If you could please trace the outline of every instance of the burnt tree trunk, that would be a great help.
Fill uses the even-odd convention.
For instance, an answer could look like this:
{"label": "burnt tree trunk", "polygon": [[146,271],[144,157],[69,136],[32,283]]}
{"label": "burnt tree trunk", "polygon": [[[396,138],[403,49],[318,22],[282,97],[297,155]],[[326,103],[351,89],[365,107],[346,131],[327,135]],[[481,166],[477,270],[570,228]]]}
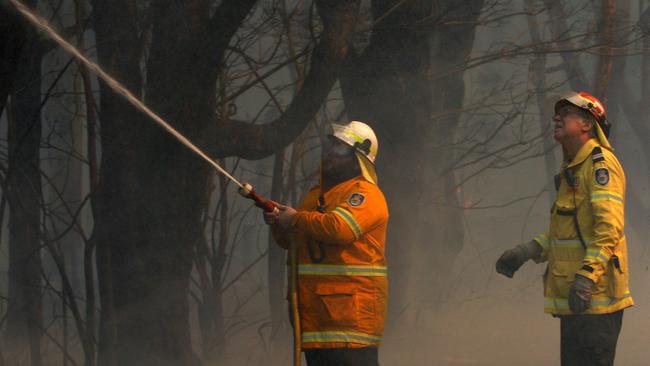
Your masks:
{"label": "burnt tree trunk", "polygon": [[[40,345],[43,326],[41,293],[42,289],[41,280],[42,265],[41,258],[41,182],[39,162],[39,154],[41,135],[41,69],[42,51],[37,40],[37,34],[33,29],[26,29],[26,43],[22,50],[18,66],[11,106],[14,113],[9,119],[8,137],[9,141],[9,170],[7,174],[7,194],[10,211],[9,225],[9,300],[6,335],[7,339],[7,353],[21,352],[25,346],[29,345],[31,366],[41,365]],[[32,1],[26,5],[33,8],[37,1]],[[9,363],[18,362],[10,356]]]}
{"label": "burnt tree trunk", "polygon": [[[568,16],[564,7],[562,0],[544,0],[544,4],[548,11],[550,22],[550,32],[553,39],[553,43],[560,49],[572,49],[574,48],[571,36],[571,30],[567,22]],[[577,91],[588,89],[590,84],[588,79],[580,63],[580,54],[572,52],[561,52],[560,54],[564,63],[563,65],[566,71],[567,77],[572,88]]]}
{"label": "burnt tree trunk", "polygon": [[[391,267],[391,314],[400,314],[408,307],[416,317],[419,309],[430,307],[438,302],[443,288],[438,278],[448,275],[456,255],[462,246],[462,225],[454,191],[455,179],[452,173],[446,173],[453,156],[450,147],[462,105],[465,86],[462,79],[464,60],[473,45],[474,23],[482,7],[482,1],[473,1],[469,5],[451,2],[438,2],[435,7],[424,1],[405,2],[384,0],[371,3],[375,26],[368,46],[361,54],[349,57],[341,80],[345,102],[350,118],[368,122],[376,129],[380,143],[378,166],[381,187],[386,194],[391,213],[387,250]],[[406,298],[415,299],[415,303],[404,303]]]}
{"label": "burnt tree trunk", "polygon": [[[116,365],[117,323],[116,303],[122,294],[114,291],[117,271],[124,271],[125,263],[119,261],[120,255],[127,255],[125,248],[138,245],[138,234],[133,225],[133,219],[137,214],[138,202],[134,202],[134,197],[139,197],[141,188],[136,172],[139,167],[135,165],[143,137],[140,127],[145,127],[147,122],[131,106],[102,83],[100,87],[100,101],[98,117],[100,123],[101,147],[100,166],[93,196],[93,208],[94,230],[91,238],[96,245],[96,256],[101,309],[100,316],[98,358],[98,365],[111,366]],[[98,59],[100,65],[136,95],[141,95],[142,81],[139,67],[141,47],[137,37],[137,13],[134,2],[126,1],[95,0],[93,6]],[[132,280],[129,279],[120,286],[128,286]]]}
{"label": "burnt tree trunk", "polygon": [[[425,143],[420,156],[423,168],[421,182],[423,188],[428,192],[424,205],[420,205],[418,213],[418,236],[421,247],[412,254],[423,276],[413,289],[413,293],[419,293],[424,289],[430,289],[424,293],[422,303],[426,305],[438,305],[445,301],[451,289],[451,272],[456,258],[462,249],[464,240],[463,205],[459,198],[459,189],[455,173],[455,135],[463,111],[465,90],[464,74],[465,62],[473,48],[476,24],[482,9],[484,0],[472,0],[461,3],[454,1],[441,1],[436,8],[439,20],[431,25],[430,50],[432,77],[429,82],[432,92],[431,126],[426,130]],[[432,233],[430,227],[438,227]],[[437,267],[437,271],[430,270]]]}
{"label": "burnt tree trunk", "polygon": [[528,12],[527,19],[530,37],[533,44],[539,44],[539,52],[533,55],[529,69],[529,77],[534,87],[537,104],[539,111],[539,119],[540,130],[543,134],[542,140],[542,144],[544,151],[544,156],[546,176],[546,182],[545,186],[549,207],[553,205],[555,188],[554,177],[558,168],[554,151],[555,142],[551,133],[553,111],[549,109],[546,78],[547,56],[543,51],[542,35],[538,20],[538,16],[534,14],[536,4],[534,0],[526,0],[526,7]]}
{"label": "burnt tree trunk", "polygon": [[[650,148],[644,142],[650,140],[650,123],[647,114],[650,110],[646,101],[649,95],[647,83],[650,79],[649,57],[646,51],[642,57],[640,99],[631,97],[639,92],[631,89],[626,79],[626,56],[613,57],[612,64],[612,74],[609,100],[606,106],[608,115],[608,120],[613,124],[612,133],[610,140],[615,148],[617,147],[619,125],[625,116],[640,143],[642,154],[646,159],[645,169],[650,170],[649,158],[650,154]],[[643,203],[641,196],[645,194],[639,184],[632,179],[628,179],[627,198],[626,203],[627,211],[633,213],[626,217],[630,227],[637,233],[638,237],[646,237],[648,232],[647,222],[650,217],[650,210]],[[614,39],[614,49],[623,48],[629,41],[630,34],[626,30],[625,25],[630,23],[630,0],[618,1],[616,12]],[[639,23],[640,29],[644,36],[642,40],[644,47],[650,46],[650,8],[640,15]],[[639,157],[635,155],[629,156],[623,155],[619,157],[624,165],[629,161],[635,160]]]}
{"label": "burnt tree trunk", "polygon": [[0,116],[2,115],[9,95],[13,90],[16,74],[23,48],[25,45],[28,32],[26,30],[25,23],[18,15],[15,11],[6,1],[2,0],[0,3],[0,98]]}
{"label": "burnt tree trunk", "polygon": [[599,51],[599,58],[595,74],[594,91],[595,95],[599,98],[602,103],[607,104],[610,80],[612,72],[612,49],[614,45],[615,22],[616,14],[616,0],[605,0],[601,6],[601,13],[599,39],[601,43]]}
{"label": "burnt tree trunk", "polygon": [[[387,240],[387,253],[390,265],[391,297],[391,313],[399,314],[407,304],[402,299],[406,299],[408,281],[411,274],[410,255],[419,241],[415,234],[416,230],[412,209],[418,200],[421,187],[417,186],[415,180],[418,173],[420,148],[423,143],[420,137],[431,122],[431,94],[426,77],[429,73],[429,51],[428,32],[424,29],[415,27],[414,23],[430,10],[421,11],[422,1],[405,3],[375,25],[368,47],[359,55],[350,55],[341,76],[342,90],[349,118],[367,122],[374,128],[379,140],[378,172],[380,185],[386,196],[390,210],[390,227]],[[372,14],[375,19],[382,17],[398,1],[372,1]]]}

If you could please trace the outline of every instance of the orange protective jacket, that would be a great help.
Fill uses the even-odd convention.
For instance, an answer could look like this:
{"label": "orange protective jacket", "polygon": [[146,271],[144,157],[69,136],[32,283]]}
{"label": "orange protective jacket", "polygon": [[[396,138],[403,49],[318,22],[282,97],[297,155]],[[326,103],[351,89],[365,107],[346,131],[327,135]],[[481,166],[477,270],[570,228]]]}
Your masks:
{"label": "orange protective jacket", "polygon": [[385,198],[378,187],[360,176],[339,184],[325,192],[318,187],[312,188],[298,208],[292,230],[286,231],[275,225],[271,229],[277,243],[287,249],[290,240],[295,240],[298,248],[298,277],[299,305],[303,348],[354,348],[378,345],[382,336],[387,307],[387,270],[384,252],[388,213]]}

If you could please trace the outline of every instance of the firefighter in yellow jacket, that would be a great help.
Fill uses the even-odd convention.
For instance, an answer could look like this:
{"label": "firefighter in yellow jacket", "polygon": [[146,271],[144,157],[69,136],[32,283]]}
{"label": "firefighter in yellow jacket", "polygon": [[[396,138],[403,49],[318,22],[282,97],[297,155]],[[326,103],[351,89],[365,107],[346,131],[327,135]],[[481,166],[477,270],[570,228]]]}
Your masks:
{"label": "firefighter in yellow jacket", "polygon": [[321,184],[309,191],[301,204],[296,209],[278,204],[279,212],[264,214],[265,223],[270,224],[276,242],[286,249],[290,240],[294,240],[298,248],[298,298],[303,350],[309,366],[330,365],[378,366],[378,347],[383,331],[387,307],[387,268],[384,254],[388,211],[385,199],[378,186],[374,163],[378,146],[376,136],[370,127],[363,122],[353,121],[344,125],[335,124],[323,152],[321,167]]}
{"label": "firefighter in yellow jacket", "polygon": [[551,211],[551,219],[549,231],[536,237],[529,243],[520,245],[503,253],[496,265],[497,271],[509,277],[530,258],[538,263],[549,262],[544,278],[545,311],[561,319],[561,362],[563,366],[587,365],[592,366],[613,365],[617,340],[622,325],[623,309],[634,305],[628,286],[628,259],[624,225],[625,174],[607,139],[610,127],[603,105],[594,97],[584,92],[569,92],[555,104],[554,137],[562,146],[565,160],[556,179],[557,196]]}

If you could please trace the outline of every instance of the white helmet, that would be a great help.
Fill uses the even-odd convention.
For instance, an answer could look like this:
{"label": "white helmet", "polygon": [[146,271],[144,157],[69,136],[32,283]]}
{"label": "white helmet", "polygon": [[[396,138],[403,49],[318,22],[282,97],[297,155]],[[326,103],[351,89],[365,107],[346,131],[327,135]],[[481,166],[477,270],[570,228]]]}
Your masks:
{"label": "white helmet", "polygon": [[345,143],[364,155],[370,162],[374,164],[378,150],[378,144],[376,136],[371,127],[364,123],[359,121],[352,121],[349,123],[344,125],[340,124],[332,124],[333,136]]}
{"label": "white helmet", "polygon": [[378,143],[377,138],[372,128],[365,123],[358,121],[352,121],[347,124],[332,124],[333,136],[347,145],[353,148],[358,159],[362,174],[365,179],[375,184],[378,182],[375,166],[375,162],[378,150]]}

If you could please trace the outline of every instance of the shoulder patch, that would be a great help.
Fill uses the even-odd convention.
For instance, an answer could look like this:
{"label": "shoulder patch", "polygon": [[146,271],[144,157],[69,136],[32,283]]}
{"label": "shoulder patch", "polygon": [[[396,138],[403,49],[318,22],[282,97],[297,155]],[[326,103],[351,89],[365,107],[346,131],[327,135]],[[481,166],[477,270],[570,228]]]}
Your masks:
{"label": "shoulder patch", "polygon": [[594,163],[602,161],[605,161],[605,159],[604,155],[600,146],[596,146],[592,151],[592,162]]}
{"label": "shoulder patch", "polygon": [[610,177],[609,178],[609,173],[607,168],[599,168],[595,170],[595,179],[596,183],[603,186],[608,184]]}
{"label": "shoulder patch", "polygon": [[347,202],[351,205],[349,206],[357,207],[363,204],[365,200],[365,196],[363,194],[359,193],[352,193]]}

